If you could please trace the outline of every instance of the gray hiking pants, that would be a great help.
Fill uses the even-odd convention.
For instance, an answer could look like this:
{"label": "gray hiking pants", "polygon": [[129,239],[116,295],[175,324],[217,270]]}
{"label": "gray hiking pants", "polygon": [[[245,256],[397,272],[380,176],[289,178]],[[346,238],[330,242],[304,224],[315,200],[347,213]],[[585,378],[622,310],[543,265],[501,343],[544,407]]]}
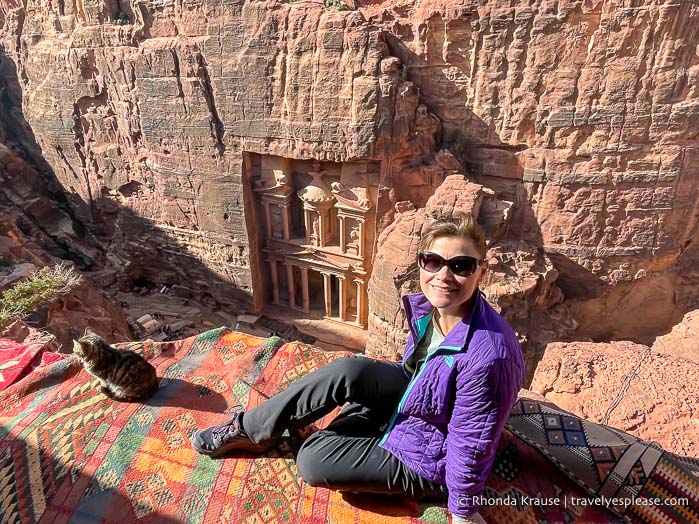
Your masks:
{"label": "gray hiking pants", "polygon": [[427,497],[445,499],[447,495],[446,486],[426,480],[409,469],[389,452],[377,446],[410,380],[401,364],[360,357],[349,357],[337,359],[291,384],[288,389],[265,401],[259,406],[245,413],[242,422],[244,430],[253,441],[261,442],[271,438],[279,438],[285,429],[294,430],[299,429],[327,415],[337,407],[348,404],[326,429],[315,432],[302,444],[297,457],[297,468],[304,481],[310,485],[344,491],[392,494],[406,494],[414,498]]}

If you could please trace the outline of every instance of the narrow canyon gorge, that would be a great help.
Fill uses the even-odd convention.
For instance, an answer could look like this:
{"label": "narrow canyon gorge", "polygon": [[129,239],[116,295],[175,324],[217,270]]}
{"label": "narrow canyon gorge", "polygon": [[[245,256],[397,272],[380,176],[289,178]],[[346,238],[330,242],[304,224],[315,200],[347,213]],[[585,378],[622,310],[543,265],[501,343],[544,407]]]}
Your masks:
{"label": "narrow canyon gorge", "polygon": [[[399,296],[418,289],[416,256],[420,233],[431,218],[456,212],[471,213],[485,227],[489,242],[489,273],[482,291],[515,329],[526,353],[527,387],[577,414],[656,441],[675,453],[699,457],[699,173],[699,4],[695,2],[576,0],[515,2],[503,0],[347,0],[344,4],[314,0],[0,0],[0,284],[4,290],[39,267],[69,260],[85,278],[79,289],[33,318],[66,346],[90,324],[113,343],[135,337],[133,311],[123,309],[130,296],[150,294],[154,307],[166,293],[219,316],[216,321],[248,315],[284,320],[307,334],[377,357],[396,359],[408,336]],[[186,335],[205,330],[195,322]]]}

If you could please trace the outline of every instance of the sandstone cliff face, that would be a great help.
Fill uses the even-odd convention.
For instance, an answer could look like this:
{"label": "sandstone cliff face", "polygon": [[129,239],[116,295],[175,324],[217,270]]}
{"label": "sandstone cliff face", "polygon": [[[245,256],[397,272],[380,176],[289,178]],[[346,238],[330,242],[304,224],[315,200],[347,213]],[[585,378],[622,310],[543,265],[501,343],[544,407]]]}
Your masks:
{"label": "sandstone cliff face", "polygon": [[[681,357],[660,353],[646,346],[625,342],[615,342],[608,344],[572,342],[551,344],[546,349],[545,355],[537,367],[531,389],[558,405],[587,419],[627,431],[645,440],[657,441],[666,449],[675,453],[696,457],[699,453],[699,387],[696,380],[699,370],[698,362]],[[695,333],[694,344],[699,342]]]}
{"label": "sandstone cliff face", "polygon": [[[369,298],[376,310],[369,329],[381,354],[397,351],[402,335],[400,312],[384,306],[405,287],[411,260],[379,269],[398,247],[413,246],[429,198],[450,173],[463,172],[486,191],[479,217],[492,226],[496,300],[511,321],[540,343],[568,335],[578,323],[577,337],[624,338],[647,342],[667,330],[698,303],[697,201],[699,108],[697,39],[699,9],[695,3],[580,1],[514,3],[501,1],[357,2],[354,10],[323,9],[321,1],[211,2],[101,1],[53,4],[0,0],[5,52],[17,67],[25,118],[78,215],[107,243],[110,261],[131,275],[161,282],[189,281],[201,294],[242,309],[259,309],[263,298],[253,296],[259,280],[258,229],[250,188],[250,153],[329,162],[372,161],[381,163],[376,219],[375,272]],[[531,325],[544,325],[542,338]],[[118,15],[128,24],[114,24]]]}
{"label": "sandstone cliff face", "polygon": [[[103,255],[75,218],[51,172],[51,168],[45,162],[22,115],[16,72],[7,58],[0,56],[0,98],[4,111],[0,111],[0,293],[29,276],[40,267],[57,265],[63,260],[70,260],[80,269],[89,270],[103,261]],[[54,303],[43,305],[30,315],[31,325],[51,333],[64,352],[72,351],[72,340],[81,336],[88,325],[110,342],[129,340],[131,336],[126,319],[120,307],[112,303],[85,278],[74,290]],[[22,322],[18,322],[0,335],[18,341],[36,335],[37,331]]]}
{"label": "sandstone cliff face", "polygon": [[[131,274],[161,281],[193,280],[221,302],[249,307],[252,288],[249,249],[257,224],[246,224],[243,151],[336,161],[371,156],[375,133],[380,48],[378,32],[365,24],[362,15],[280,3],[121,3],[100,3],[6,8],[6,25],[18,40],[6,40],[24,81],[24,111],[48,160],[82,218],[111,242],[111,258]],[[123,9],[130,23],[116,26],[111,20]]]}
{"label": "sandstone cliff face", "polygon": [[0,140],[0,208],[17,227],[41,248],[56,257],[71,260],[84,270],[100,261],[101,254],[90,243],[82,225],[75,217],[72,209],[68,206],[61,186],[53,175],[51,168],[42,156],[31,129],[24,118],[21,105],[22,95],[15,64],[0,52]]}
{"label": "sandstone cliff face", "polygon": [[699,106],[698,7],[695,2],[669,3],[636,2],[629,6],[615,2],[533,2],[529,3],[436,1],[419,3],[401,2],[389,10],[386,3],[365,8],[369,21],[387,29],[389,49],[407,65],[407,77],[419,88],[421,100],[442,121],[442,140],[464,162],[475,181],[494,190],[499,200],[513,202],[506,238],[542,247],[560,276],[555,281],[566,297],[567,310],[547,311],[571,328],[577,326],[576,336],[596,339],[625,338],[650,343],[656,334],[666,332],[697,304],[697,206]]}

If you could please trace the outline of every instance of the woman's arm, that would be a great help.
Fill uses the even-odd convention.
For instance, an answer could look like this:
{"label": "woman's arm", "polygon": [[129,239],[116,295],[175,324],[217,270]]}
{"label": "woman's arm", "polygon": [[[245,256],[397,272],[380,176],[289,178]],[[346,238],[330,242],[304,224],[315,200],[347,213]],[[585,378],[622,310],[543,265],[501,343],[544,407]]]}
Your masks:
{"label": "woman's arm", "polygon": [[448,508],[454,516],[467,517],[477,513],[480,504],[478,500],[485,488],[485,482],[490,472],[501,433],[520,386],[514,367],[510,361],[503,359],[497,359],[474,370],[462,370],[457,376],[455,401],[449,424],[446,445],[446,481],[449,493]]}

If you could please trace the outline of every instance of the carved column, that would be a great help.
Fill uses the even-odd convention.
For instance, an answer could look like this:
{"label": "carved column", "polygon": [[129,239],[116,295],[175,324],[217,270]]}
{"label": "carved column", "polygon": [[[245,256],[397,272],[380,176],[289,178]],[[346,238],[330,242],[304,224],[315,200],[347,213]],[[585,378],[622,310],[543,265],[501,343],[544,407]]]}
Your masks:
{"label": "carved column", "polygon": [[339,219],[340,237],[340,241],[341,251],[342,253],[346,253],[346,238],[345,221],[345,217],[340,215]]}
{"label": "carved column", "polygon": [[306,243],[309,244],[311,243],[312,225],[312,221],[310,213],[311,213],[309,209],[304,208],[304,220],[306,232]]}
{"label": "carved column", "polygon": [[266,235],[268,239],[272,237],[272,233],[271,214],[269,204],[270,203],[266,202],[264,204],[266,228]]}
{"label": "carved column", "polygon": [[322,273],[324,281],[324,295],[326,314],[327,317],[331,317],[332,310],[331,307],[332,303],[330,275],[326,273]]}
{"label": "carved column", "polygon": [[321,213],[317,213],[318,219],[318,236],[319,234],[318,244],[321,248],[325,246],[325,222],[324,217]]}
{"label": "carved column", "polygon": [[289,305],[291,308],[295,308],[295,289],[293,271],[293,266],[289,264],[290,265],[286,265],[287,279],[289,294]]}
{"label": "carved column", "polygon": [[365,327],[365,323],[363,318],[364,300],[364,282],[359,279],[354,280],[357,286],[356,295],[356,323],[362,327]]}
{"label": "carved column", "polygon": [[303,305],[303,309],[305,313],[310,313],[310,302],[309,298],[308,277],[308,268],[301,268],[302,290]]}
{"label": "carved column", "polygon": [[272,281],[273,303],[279,305],[280,301],[279,300],[279,284],[278,279],[277,264],[276,260],[270,260],[269,262],[270,266],[270,270]]}
{"label": "carved column", "polygon": [[338,309],[339,311],[339,318],[343,321],[347,320],[346,307],[347,292],[345,284],[346,284],[346,277],[342,276],[338,277],[339,303]]}
{"label": "carved column", "polygon": [[359,219],[358,223],[359,227],[358,248],[358,256],[363,259],[364,257],[364,221]]}
{"label": "carved column", "polygon": [[289,216],[290,210],[289,206],[281,206],[282,211],[283,229],[283,239],[288,241],[290,237],[290,223]]}

